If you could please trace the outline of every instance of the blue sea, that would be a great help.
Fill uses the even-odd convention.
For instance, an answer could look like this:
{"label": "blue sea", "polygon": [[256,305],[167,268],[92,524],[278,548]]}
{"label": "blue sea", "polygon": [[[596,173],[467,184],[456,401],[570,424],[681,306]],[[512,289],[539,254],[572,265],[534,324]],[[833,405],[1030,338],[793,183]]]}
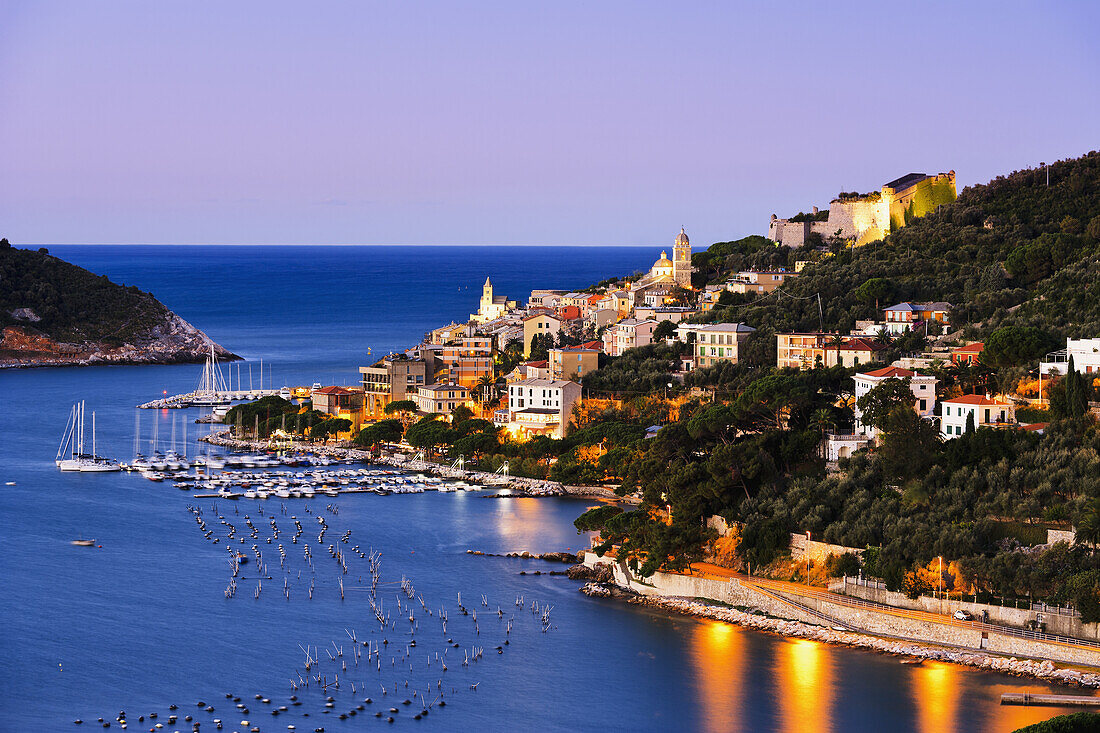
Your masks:
{"label": "blue sea", "polygon": [[[387,725],[402,729],[457,730],[895,731],[1007,731],[1064,711],[998,706],[1001,692],[1052,688],[1021,679],[931,662],[914,668],[887,656],[779,637],[584,596],[577,582],[545,573],[565,566],[466,553],[577,550],[588,542],[571,524],[589,503],[574,499],[491,499],[464,493],[217,502],[127,474],[61,474],[52,463],[71,405],[81,399],[96,413],[98,450],[124,460],[132,456],[137,412],[142,446],[148,449],[155,425],[159,444],[196,447],[195,411],[136,411],[135,404],[195,387],[200,365],[54,368],[0,372],[0,483],[0,544],[0,658],[0,731],[59,731],[98,727],[124,712],[129,729],[212,730],[217,717],[228,731],[359,731]],[[407,247],[51,246],[52,253],[121,283],[145,289],[224,346],[247,359],[231,372],[258,385],[261,358],[268,384],[354,384],[358,367],[385,353],[414,345],[429,329],[476,312],[483,281],[490,276],[498,293],[524,301],[532,288],[579,288],[613,275],[648,269],[658,248],[534,247]],[[379,592],[392,624],[382,630],[367,600],[369,568],[353,547],[381,553]],[[251,555],[255,543],[268,570],[260,579],[256,558],[242,569],[235,597],[225,595],[231,577],[226,542]],[[292,681],[318,674],[330,687],[293,691]],[[347,557],[347,575],[330,555],[329,544]],[[97,540],[93,549],[70,545],[78,536]],[[423,702],[445,702],[417,721]],[[369,663],[353,652],[382,647]],[[205,539],[198,517],[220,542]],[[306,648],[317,662],[306,672]],[[305,529],[296,543],[294,517]]]}

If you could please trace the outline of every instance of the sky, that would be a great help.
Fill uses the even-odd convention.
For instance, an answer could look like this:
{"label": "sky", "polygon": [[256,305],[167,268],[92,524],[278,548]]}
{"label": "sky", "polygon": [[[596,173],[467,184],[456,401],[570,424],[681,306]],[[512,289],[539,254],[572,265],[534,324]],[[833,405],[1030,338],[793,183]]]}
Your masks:
{"label": "sky", "polygon": [[769,215],[789,216],[850,190],[870,191],[905,173],[956,170],[959,188],[1009,172],[1100,148],[1100,3],[1092,2],[647,2],[515,2],[332,2],[5,0],[0,4],[0,234],[14,243],[492,244],[670,245],[682,225],[697,246],[766,232]]}

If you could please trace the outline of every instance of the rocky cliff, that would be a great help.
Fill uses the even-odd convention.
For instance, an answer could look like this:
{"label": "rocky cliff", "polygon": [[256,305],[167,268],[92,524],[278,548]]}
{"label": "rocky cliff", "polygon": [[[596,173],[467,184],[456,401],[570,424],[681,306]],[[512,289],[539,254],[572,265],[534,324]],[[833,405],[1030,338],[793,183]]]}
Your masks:
{"label": "rocky cliff", "polygon": [[221,359],[238,358],[211,340],[207,335],[168,309],[153,296],[134,287],[126,287],[52,256],[43,249],[37,251],[17,249],[0,240],[0,368],[105,364],[159,364],[198,362],[203,360],[212,346]]}

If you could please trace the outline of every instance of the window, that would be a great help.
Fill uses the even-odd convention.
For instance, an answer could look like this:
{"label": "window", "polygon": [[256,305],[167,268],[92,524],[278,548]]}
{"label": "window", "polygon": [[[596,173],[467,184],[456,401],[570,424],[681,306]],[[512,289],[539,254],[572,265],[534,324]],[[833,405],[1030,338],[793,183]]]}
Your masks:
{"label": "window", "polygon": [[927,409],[926,404],[926,400],[922,399],[920,400],[919,401],[919,406],[920,411],[924,411]]}

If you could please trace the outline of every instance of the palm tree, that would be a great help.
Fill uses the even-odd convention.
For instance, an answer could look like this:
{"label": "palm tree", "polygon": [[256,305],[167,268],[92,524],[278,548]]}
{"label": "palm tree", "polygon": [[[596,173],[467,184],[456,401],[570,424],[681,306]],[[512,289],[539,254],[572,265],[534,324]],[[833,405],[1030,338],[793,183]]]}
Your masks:
{"label": "palm tree", "polygon": [[826,436],[826,432],[835,425],[835,421],[833,411],[828,408],[820,408],[813,413],[810,420],[810,424],[812,428],[816,429],[820,432],[822,441],[820,450],[824,452],[824,441]]}
{"label": "palm tree", "polygon": [[840,348],[846,344],[845,340],[839,333],[832,336],[827,343],[826,347],[835,347],[837,355],[836,365],[840,365]]}
{"label": "palm tree", "polygon": [[478,388],[477,393],[481,398],[479,401],[483,403],[491,401],[496,385],[496,380],[492,375],[486,374],[481,377],[476,384]]}

